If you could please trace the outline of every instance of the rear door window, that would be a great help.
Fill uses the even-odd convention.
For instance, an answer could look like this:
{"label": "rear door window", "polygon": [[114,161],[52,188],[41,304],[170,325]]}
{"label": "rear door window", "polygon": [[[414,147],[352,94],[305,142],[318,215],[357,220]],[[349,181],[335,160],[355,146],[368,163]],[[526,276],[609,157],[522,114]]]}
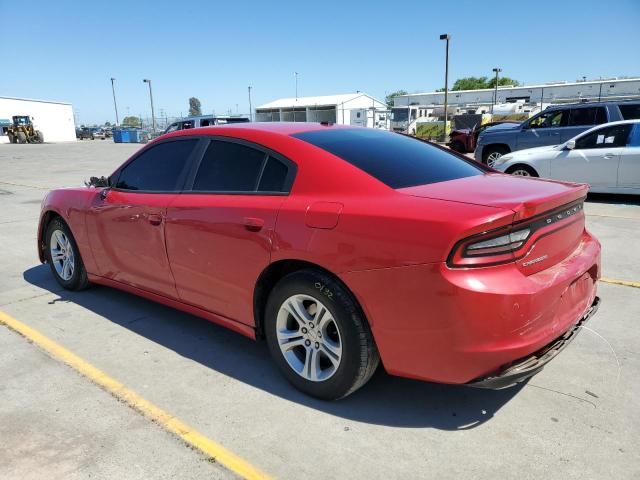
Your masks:
{"label": "rear door window", "polygon": [[483,174],[483,170],[439,148],[422,141],[400,134],[365,128],[357,129],[335,128],[337,129],[317,130],[295,134],[294,137],[320,148],[344,160],[394,189],[434,183]]}
{"label": "rear door window", "polygon": [[143,152],[126,165],[119,174],[115,187],[119,189],[126,190],[154,192],[170,192],[182,190],[190,157],[198,141],[197,139],[190,139],[165,142],[152,146]]}
{"label": "rear door window", "polygon": [[640,104],[620,104],[619,108],[623,119],[627,120],[632,119],[640,119]]}
{"label": "rear door window", "polygon": [[607,122],[605,107],[584,107],[582,108],[574,108],[570,110],[568,124],[570,126],[582,126],[595,125]]}

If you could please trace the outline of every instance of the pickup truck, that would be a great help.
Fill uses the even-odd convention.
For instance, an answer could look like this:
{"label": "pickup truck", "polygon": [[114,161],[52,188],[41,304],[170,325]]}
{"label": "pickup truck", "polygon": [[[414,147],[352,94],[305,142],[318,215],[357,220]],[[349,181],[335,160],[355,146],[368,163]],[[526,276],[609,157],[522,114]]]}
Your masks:
{"label": "pickup truck", "polygon": [[487,129],[479,135],[474,154],[475,160],[492,167],[495,161],[503,155],[514,151],[543,146],[560,144],[596,125],[621,120],[635,119],[640,118],[640,101],[619,101],[617,102],[594,102],[574,104],[553,105],[531,118],[520,124],[500,124]]}

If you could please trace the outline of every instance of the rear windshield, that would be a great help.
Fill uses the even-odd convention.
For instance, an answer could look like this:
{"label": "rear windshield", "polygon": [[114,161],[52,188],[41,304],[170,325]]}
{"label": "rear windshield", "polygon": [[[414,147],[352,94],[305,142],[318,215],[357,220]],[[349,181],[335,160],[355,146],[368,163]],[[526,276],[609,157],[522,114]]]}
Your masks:
{"label": "rear windshield", "polygon": [[434,183],[483,174],[481,169],[443,150],[416,139],[391,132],[363,128],[361,129],[332,129],[311,131],[295,134],[293,136],[341,158],[394,189]]}

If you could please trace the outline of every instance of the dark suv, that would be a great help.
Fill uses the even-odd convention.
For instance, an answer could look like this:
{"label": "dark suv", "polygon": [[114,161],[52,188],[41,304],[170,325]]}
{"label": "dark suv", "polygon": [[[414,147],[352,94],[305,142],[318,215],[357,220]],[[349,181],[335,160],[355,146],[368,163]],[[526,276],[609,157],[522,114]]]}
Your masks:
{"label": "dark suv", "polygon": [[530,148],[559,144],[596,125],[614,121],[640,118],[640,101],[621,101],[619,102],[589,102],[574,104],[553,105],[531,118],[520,124],[502,124],[486,129],[478,138],[474,156],[476,160],[486,164],[492,166],[496,159],[509,152]]}

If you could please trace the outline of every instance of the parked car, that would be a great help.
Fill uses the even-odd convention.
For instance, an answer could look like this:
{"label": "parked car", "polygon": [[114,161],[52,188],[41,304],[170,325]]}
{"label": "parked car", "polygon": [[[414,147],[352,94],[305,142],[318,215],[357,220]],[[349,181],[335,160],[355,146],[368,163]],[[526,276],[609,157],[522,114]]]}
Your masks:
{"label": "parked car", "polygon": [[479,134],[488,128],[498,125],[507,123],[510,124],[518,124],[521,122],[511,121],[499,121],[483,124],[476,124],[473,128],[455,129],[451,131],[448,145],[451,149],[460,153],[468,153],[474,151]]}
{"label": "parked car", "polygon": [[77,138],[81,140],[85,139],[89,139],[94,140],[97,138],[105,140],[105,134],[101,129],[94,127],[82,127],[76,134]]}
{"label": "parked car", "polygon": [[249,118],[242,116],[215,116],[210,115],[206,116],[196,116],[187,118],[173,123],[165,129],[164,133],[168,133],[176,131],[217,125],[221,125],[235,123],[245,123],[250,121]]}
{"label": "parked car", "polygon": [[622,102],[593,102],[576,104],[556,105],[550,107],[519,125],[499,125],[486,130],[479,136],[474,155],[476,160],[492,166],[497,158],[510,152],[541,146],[556,145],[563,143],[595,125],[616,121],[640,118],[640,102],[620,101]]}
{"label": "parked car", "polygon": [[515,175],[542,177],[568,181],[590,183],[592,192],[605,193],[621,193],[640,194],[640,120],[631,120],[611,123],[593,128],[559,145],[542,147],[517,151],[505,155],[496,160],[493,168]]}
{"label": "parked car", "polygon": [[110,286],[198,315],[252,338],[265,338],[274,362],[293,385],[311,395],[325,399],[342,398],[364,385],[381,362],[389,373],[417,379],[500,389],[534,375],[571,340],[597,308],[596,286],[600,273],[600,244],[585,228],[583,205],[588,186],[503,175],[437,146],[404,135],[373,129],[309,123],[264,123],[194,129],[163,135],[142,148],[106,179],[93,178],[89,187],[53,190],[43,201],[38,230],[38,253],[62,287],[76,291],[92,283]]}

